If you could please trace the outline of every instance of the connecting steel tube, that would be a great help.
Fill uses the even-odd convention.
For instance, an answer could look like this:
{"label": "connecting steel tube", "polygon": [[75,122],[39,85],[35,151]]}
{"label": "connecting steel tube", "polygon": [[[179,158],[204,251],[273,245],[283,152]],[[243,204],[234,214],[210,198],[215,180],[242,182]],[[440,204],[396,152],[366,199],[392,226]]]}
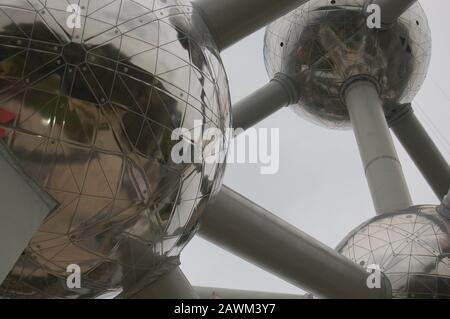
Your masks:
{"label": "connecting steel tube", "polygon": [[380,6],[381,12],[381,21],[382,25],[386,27],[395,23],[400,16],[418,0],[369,0],[369,4],[375,4]]}
{"label": "connecting steel tube", "polygon": [[219,49],[223,50],[234,44],[268,24],[310,0],[194,0],[193,5],[200,13],[210,30],[214,38]]}
{"label": "connecting steel tube", "polygon": [[348,109],[363,163],[365,171],[375,208],[378,214],[382,214],[401,210],[412,206],[412,201],[401,166],[387,122],[378,92],[377,86],[369,79],[357,79],[350,80],[343,90],[343,96]]}
{"label": "connecting steel tube", "polygon": [[236,129],[246,130],[263,120],[280,109],[297,102],[299,98],[298,90],[294,80],[290,77],[281,73],[277,73],[269,83],[234,105],[232,110],[233,114],[233,127]]}
{"label": "connecting steel tube", "polygon": [[369,289],[366,282],[368,275],[365,269],[323,244],[225,186],[210,204],[202,220],[199,235],[207,240],[295,285],[312,293],[317,296],[328,298],[383,298],[390,297],[391,286],[388,279],[383,277],[381,289]]}
{"label": "connecting steel tube", "polygon": [[450,187],[450,166],[424,128],[418,119],[415,115],[411,105],[406,105],[402,111],[389,120],[391,128],[420,171],[440,201],[442,200]]}

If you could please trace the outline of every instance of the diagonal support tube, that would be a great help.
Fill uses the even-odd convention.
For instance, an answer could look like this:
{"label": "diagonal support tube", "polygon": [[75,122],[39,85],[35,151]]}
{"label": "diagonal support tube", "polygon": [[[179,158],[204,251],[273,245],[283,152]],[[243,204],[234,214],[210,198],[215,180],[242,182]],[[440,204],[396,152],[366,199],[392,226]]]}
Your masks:
{"label": "diagonal support tube", "polygon": [[400,112],[390,119],[390,124],[391,128],[433,190],[439,200],[442,200],[450,187],[450,166],[424,128],[416,116],[410,104],[407,104]]}
{"label": "diagonal support tube", "polygon": [[194,0],[193,5],[200,13],[210,30],[220,50],[223,50],[234,44],[268,24],[310,0]]}
{"label": "diagonal support tube", "polygon": [[209,241],[272,273],[289,282],[318,296],[329,298],[381,298],[390,297],[391,286],[388,279],[383,276],[381,289],[369,289],[366,282],[368,277],[366,270],[323,244],[230,189],[224,186],[220,192],[209,205],[201,223],[199,235]]}
{"label": "diagonal support tube", "polygon": [[297,86],[292,78],[282,73],[277,73],[269,83],[234,105],[232,110],[233,114],[233,127],[238,130],[246,130],[263,120],[283,107],[288,106],[297,102],[299,98]]}

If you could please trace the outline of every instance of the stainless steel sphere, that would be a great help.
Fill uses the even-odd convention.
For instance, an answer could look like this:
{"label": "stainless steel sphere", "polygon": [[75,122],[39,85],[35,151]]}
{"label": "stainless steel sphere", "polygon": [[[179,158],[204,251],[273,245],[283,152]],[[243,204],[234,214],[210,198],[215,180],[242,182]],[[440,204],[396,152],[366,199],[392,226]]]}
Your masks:
{"label": "stainless steel sphere", "polygon": [[312,0],[268,26],[265,37],[264,56],[267,71],[270,77],[279,72],[288,74],[296,78],[298,82],[300,95],[299,103],[293,107],[300,115],[320,125],[330,128],[349,128],[349,116],[346,108],[341,99],[341,89],[346,80],[357,75],[369,76],[378,81],[387,116],[402,104],[411,102],[425,79],[430,60],[431,44],[431,36],[425,13],[418,3],[405,12],[396,24],[385,30],[368,28],[364,0]]}
{"label": "stainless steel sphere", "polygon": [[365,223],[357,228],[340,243],[337,249],[340,253],[362,266],[378,265],[391,281],[394,298],[450,298],[450,220],[440,215],[434,206],[418,206],[396,213],[379,216]]}
{"label": "stainless steel sphere", "polygon": [[[223,157],[227,149],[226,129],[230,124],[230,100],[226,76],[216,47],[205,25],[187,0],[108,1],[80,1],[80,16],[67,8],[68,2],[59,0],[34,1],[14,0],[0,0],[0,114],[0,139],[7,145],[26,171],[60,203],[60,207],[49,215],[0,289],[0,297],[52,297],[89,298],[122,291],[125,296],[148,284],[178,264],[178,255],[196,231],[198,219],[210,196],[221,184],[224,167],[222,163],[176,164],[171,157],[172,147],[178,142],[171,139],[172,130],[179,128],[207,130],[214,127],[225,134],[218,142]],[[66,286],[67,268],[71,263],[81,266],[81,289],[70,289]],[[80,27],[75,25],[79,17]]]}

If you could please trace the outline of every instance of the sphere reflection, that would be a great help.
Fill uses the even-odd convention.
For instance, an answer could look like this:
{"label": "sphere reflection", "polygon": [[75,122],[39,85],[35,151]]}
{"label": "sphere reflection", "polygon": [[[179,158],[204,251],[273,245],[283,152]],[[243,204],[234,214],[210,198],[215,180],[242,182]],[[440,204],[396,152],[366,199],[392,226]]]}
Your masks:
{"label": "sphere reflection", "polygon": [[[224,133],[219,147],[225,157],[228,139],[225,130],[230,124],[230,101],[226,76],[218,52],[206,27],[187,0],[128,1],[123,6],[121,1],[100,2],[92,1],[81,9],[81,29],[69,29],[66,22],[71,15],[60,0],[47,0],[45,6],[22,0],[0,0],[0,112],[11,115],[10,121],[0,123],[0,136],[27,172],[60,203],[60,207],[49,215],[0,289],[0,295],[7,297],[95,297],[111,291],[122,291],[129,295],[178,264],[179,253],[196,231],[198,219],[209,198],[221,185],[224,165],[219,163],[175,164],[171,158],[171,151],[176,142],[171,139],[172,130],[181,127],[191,131],[195,123],[201,123],[201,129],[217,128]],[[66,287],[67,267],[77,263],[82,269],[82,289],[71,290]]]}

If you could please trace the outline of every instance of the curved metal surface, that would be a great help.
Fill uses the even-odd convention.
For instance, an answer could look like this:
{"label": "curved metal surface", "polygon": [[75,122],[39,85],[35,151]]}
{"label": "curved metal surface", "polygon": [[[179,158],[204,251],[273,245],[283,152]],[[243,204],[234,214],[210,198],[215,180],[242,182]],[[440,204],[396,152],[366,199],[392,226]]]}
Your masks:
{"label": "curved metal surface", "polygon": [[328,0],[312,0],[289,14],[271,24],[267,29],[265,39],[264,54],[267,71],[270,77],[279,72],[297,77],[301,96],[298,104],[292,108],[303,117],[320,125],[330,128],[350,128],[348,112],[340,96],[343,83],[353,76],[362,75],[374,77],[379,83],[386,116],[395,111],[399,104],[411,102],[424,81],[429,65],[431,49],[431,37],[425,13],[418,3],[409,8],[396,23],[386,30],[372,29],[368,27],[364,11],[366,0],[343,0],[332,3]]}
{"label": "curved metal surface", "polygon": [[[198,218],[212,193],[221,186],[224,164],[175,164],[170,157],[172,146],[179,141],[171,141],[172,130],[179,127],[194,129],[194,120],[200,129],[217,128],[224,133],[224,139],[217,142],[225,153],[228,139],[223,131],[231,125],[230,100],[226,76],[214,41],[189,2],[184,0],[110,1],[80,0],[80,28],[71,28],[67,22],[74,18],[72,12],[66,12],[67,3],[59,0],[36,1],[0,0],[0,109],[14,115],[8,123],[0,123],[0,136],[29,175],[60,203],[60,207],[47,218],[0,289],[2,297],[62,297],[79,298],[96,297],[108,292],[121,290],[125,293],[135,292],[178,264],[174,261],[196,230]],[[78,263],[82,272],[82,289],[66,288],[66,266]]]}
{"label": "curved metal surface", "polygon": [[391,281],[393,298],[450,298],[450,221],[437,213],[435,206],[417,206],[398,212],[376,217],[358,227],[340,243],[337,249],[340,253],[357,263],[364,266],[373,265],[378,265]]}

